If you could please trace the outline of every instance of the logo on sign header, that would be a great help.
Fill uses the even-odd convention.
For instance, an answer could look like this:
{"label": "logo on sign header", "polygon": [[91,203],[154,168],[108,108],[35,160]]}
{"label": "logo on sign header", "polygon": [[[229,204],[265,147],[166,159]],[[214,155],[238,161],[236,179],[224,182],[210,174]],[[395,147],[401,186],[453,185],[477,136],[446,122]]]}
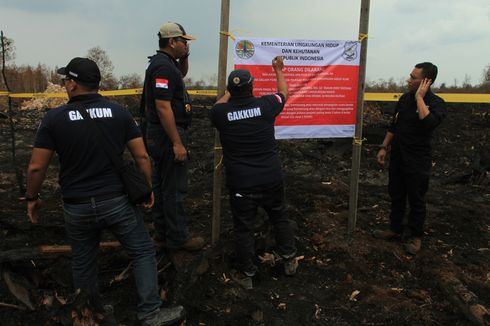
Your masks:
{"label": "logo on sign header", "polygon": [[356,59],[358,55],[358,42],[351,41],[347,41],[344,45],[344,52],[342,55],[343,58],[348,61],[352,61]]}
{"label": "logo on sign header", "polygon": [[254,54],[255,50],[253,43],[247,40],[243,40],[239,42],[238,41],[235,47],[235,51],[238,57],[242,59],[247,59],[251,58]]}

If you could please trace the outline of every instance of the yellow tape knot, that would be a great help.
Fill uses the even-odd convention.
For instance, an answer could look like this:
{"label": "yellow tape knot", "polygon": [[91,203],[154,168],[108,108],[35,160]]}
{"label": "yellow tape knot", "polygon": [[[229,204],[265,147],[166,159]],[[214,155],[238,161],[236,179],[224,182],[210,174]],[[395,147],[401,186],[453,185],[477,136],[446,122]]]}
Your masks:
{"label": "yellow tape knot", "polygon": [[224,31],[220,31],[220,34],[223,35],[230,37],[234,42],[235,40],[235,36],[230,32]]}
{"label": "yellow tape knot", "polygon": [[353,138],[353,145],[360,146],[362,146],[363,142],[367,140],[366,138],[361,138],[363,139],[357,138]]}

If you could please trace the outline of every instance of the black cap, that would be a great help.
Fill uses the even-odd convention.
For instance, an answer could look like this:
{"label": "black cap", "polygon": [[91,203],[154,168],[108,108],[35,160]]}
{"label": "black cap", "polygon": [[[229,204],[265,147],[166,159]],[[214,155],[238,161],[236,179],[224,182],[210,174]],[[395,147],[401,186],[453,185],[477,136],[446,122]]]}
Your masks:
{"label": "black cap", "polygon": [[238,89],[242,87],[251,83],[254,79],[251,75],[249,71],[244,69],[239,69],[231,72],[228,78],[228,87],[231,88]]}
{"label": "black cap", "polygon": [[100,71],[97,65],[93,60],[86,58],[76,57],[70,61],[66,67],[63,67],[57,70],[58,74],[64,75],[68,78],[76,80],[81,82],[98,84],[101,80],[101,76]]}

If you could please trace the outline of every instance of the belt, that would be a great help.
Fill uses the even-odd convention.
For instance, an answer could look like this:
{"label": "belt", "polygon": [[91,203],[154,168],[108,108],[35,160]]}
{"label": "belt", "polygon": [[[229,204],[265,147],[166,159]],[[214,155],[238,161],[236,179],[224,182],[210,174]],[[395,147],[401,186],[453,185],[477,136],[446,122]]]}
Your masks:
{"label": "belt", "polygon": [[111,193],[109,194],[100,195],[89,197],[69,198],[63,198],[63,202],[69,204],[82,204],[86,203],[97,202],[112,199],[123,195],[123,193]]}

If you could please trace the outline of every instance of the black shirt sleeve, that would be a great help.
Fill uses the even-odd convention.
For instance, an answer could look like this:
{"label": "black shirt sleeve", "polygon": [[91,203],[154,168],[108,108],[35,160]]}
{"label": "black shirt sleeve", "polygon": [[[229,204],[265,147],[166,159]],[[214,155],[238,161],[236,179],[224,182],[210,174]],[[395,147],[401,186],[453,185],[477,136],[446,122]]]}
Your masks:
{"label": "black shirt sleeve", "polygon": [[152,72],[150,78],[151,87],[153,88],[153,92],[155,99],[160,100],[172,100],[174,92],[178,85],[181,79],[175,73],[168,65],[159,65],[157,69]]}
{"label": "black shirt sleeve", "polygon": [[50,129],[50,118],[51,114],[48,112],[43,118],[38,128],[36,135],[34,146],[36,148],[44,148],[54,150],[56,149],[56,143]]}
{"label": "black shirt sleeve", "polygon": [[210,120],[213,127],[215,127],[214,114],[214,113],[216,109],[216,105],[213,105],[213,106],[209,112],[208,115],[209,120]]}
{"label": "black shirt sleeve", "polygon": [[446,103],[441,99],[437,99],[430,102],[429,107],[429,113],[422,121],[423,126],[424,124],[425,129],[431,131],[435,129],[442,121],[446,115],[447,111]]}
{"label": "black shirt sleeve", "polygon": [[135,138],[142,137],[141,131],[137,123],[132,116],[127,110],[125,110],[126,116],[125,114],[126,126],[126,142],[127,142]]}
{"label": "black shirt sleeve", "polygon": [[401,101],[403,100],[405,95],[402,95],[397,103],[396,102],[395,108],[390,125],[388,128],[388,132],[395,133],[395,128],[397,117],[398,114]]}
{"label": "black shirt sleeve", "polygon": [[280,114],[282,111],[286,102],[284,97],[283,94],[279,93],[273,93],[275,94],[267,95],[263,96],[262,99],[269,104],[269,105],[272,109],[272,110],[274,117]]}

